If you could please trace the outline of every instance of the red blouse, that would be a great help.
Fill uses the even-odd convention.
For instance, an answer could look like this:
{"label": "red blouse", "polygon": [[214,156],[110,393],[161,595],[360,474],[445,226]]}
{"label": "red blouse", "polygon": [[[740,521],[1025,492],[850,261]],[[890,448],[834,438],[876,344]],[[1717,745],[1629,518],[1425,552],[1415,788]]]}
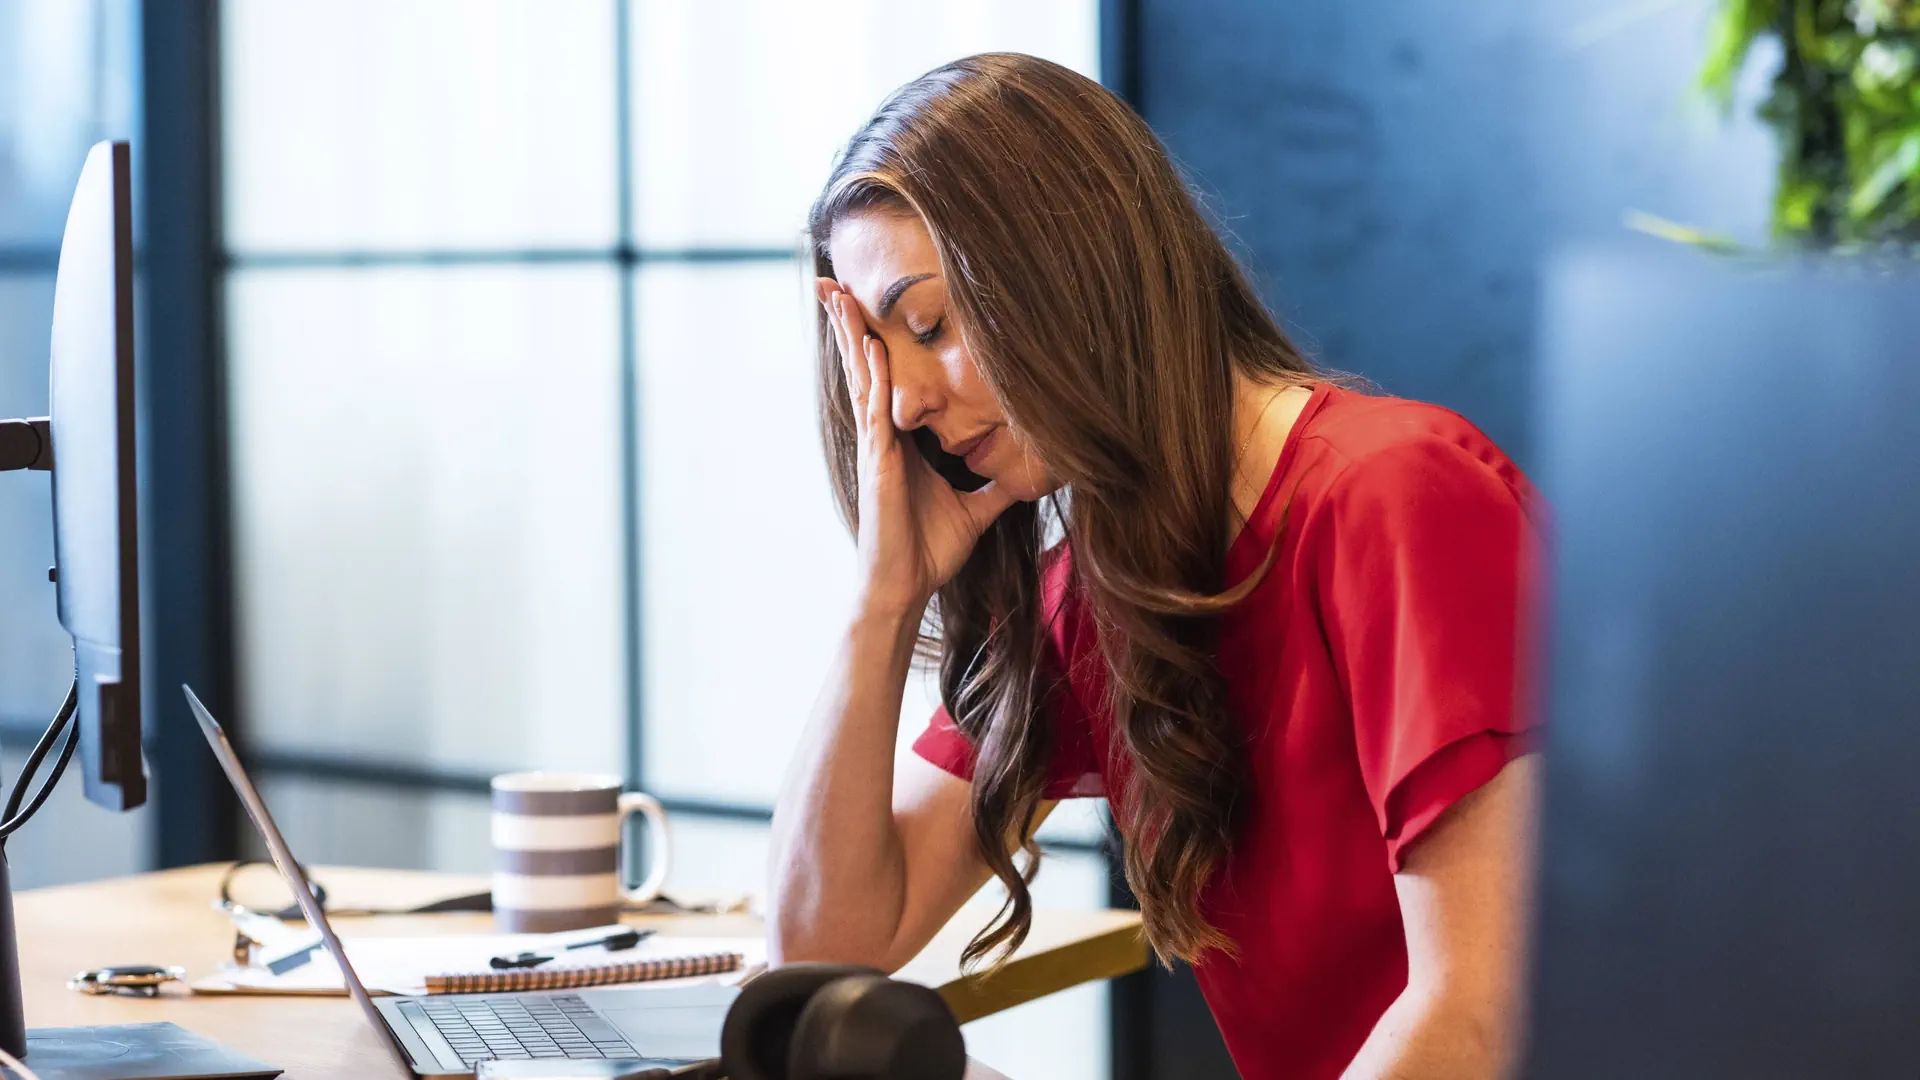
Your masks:
{"label": "red blouse", "polygon": [[[1235,959],[1209,953],[1196,967],[1197,979],[1244,1077],[1337,1078],[1407,982],[1407,952],[1393,880],[1407,851],[1447,808],[1527,751],[1532,720],[1524,656],[1540,558],[1535,496],[1522,473],[1483,433],[1447,409],[1322,385],[1293,426],[1263,496],[1227,556],[1229,581],[1243,580],[1277,542],[1275,562],[1260,586],[1221,620],[1217,660],[1244,728],[1254,797],[1233,854],[1203,894],[1203,913],[1239,946]],[[1130,764],[1121,750],[1107,752],[1109,721],[1102,709],[1104,675],[1090,618],[1070,586],[1068,558],[1051,563],[1044,589],[1056,658],[1069,676],[1050,717],[1055,752],[1047,796],[1061,798],[1122,792]],[[970,778],[973,749],[942,709],[914,745],[920,756],[956,776]]]}

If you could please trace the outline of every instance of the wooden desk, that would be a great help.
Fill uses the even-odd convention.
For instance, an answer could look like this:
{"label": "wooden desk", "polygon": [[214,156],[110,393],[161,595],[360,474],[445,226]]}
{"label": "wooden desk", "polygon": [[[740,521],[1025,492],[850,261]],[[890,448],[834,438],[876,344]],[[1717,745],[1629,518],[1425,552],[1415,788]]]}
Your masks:
{"label": "wooden desk", "polygon": [[[26,1018],[30,1028],[170,1021],[282,1067],[290,1080],[383,1076],[393,1071],[384,1047],[346,998],[195,996],[174,985],[158,999],[86,996],[66,989],[66,980],[79,970],[111,964],[148,963],[185,965],[191,978],[207,974],[229,957],[233,934],[225,916],[211,907],[224,865],[210,865],[19,893],[15,898]],[[939,989],[963,1023],[1082,983],[1114,977],[1144,967],[1146,955],[1137,913],[1036,911],[1032,936],[1006,967],[987,975],[962,976],[957,959],[987,913],[969,908],[898,974]],[[418,872],[331,868],[314,871],[334,906],[394,908],[485,889],[485,878]],[[490,932],[491,915],[451,914],[335,920],[344,935]],[[759,933],[759,920],[746,916],[632,916],[626,922],[660,928],[662,934],[697,936]]]}

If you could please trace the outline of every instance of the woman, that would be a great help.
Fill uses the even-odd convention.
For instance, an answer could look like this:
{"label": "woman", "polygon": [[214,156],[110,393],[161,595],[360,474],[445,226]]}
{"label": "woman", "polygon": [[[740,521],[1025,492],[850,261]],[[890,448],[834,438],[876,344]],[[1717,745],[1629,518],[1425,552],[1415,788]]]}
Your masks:
{"label": "woman", "polygon": [[[1030,921],[1031,834],[1059,798],[1109,799],[1150,943],[1161,958],[1190,961],[1238,1066],[1247,1077],[1486,1077],[1505,1070],[1515,1041],[1534,781],[1521,662],[1535,542],[1527,482],[1504,455],[1464,419],[1435,407],[1344,390],[1314,372],[1262,306],[1144,123],[1097,83],[1035,58],[992,53],[945,66],[899,90],[853,138],[809,218],[822,310],[820,401],[831,474],[858,542],[862,588],[775,816],[773,947],[780,958],[855,961],[890,969],[911,958],[990,876],[1003,882],[1010,900],[970,951],[978,959],[1018,944]],[[896,772],[894,754],[904,682],[927,616],[937,628],[943,706]]]}

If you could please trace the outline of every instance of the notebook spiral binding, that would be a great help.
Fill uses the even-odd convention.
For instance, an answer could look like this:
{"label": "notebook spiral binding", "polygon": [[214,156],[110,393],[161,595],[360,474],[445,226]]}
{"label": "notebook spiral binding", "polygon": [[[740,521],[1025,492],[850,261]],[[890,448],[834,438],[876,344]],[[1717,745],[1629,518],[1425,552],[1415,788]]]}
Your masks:
{"label": "notebook spiral binding", "polygon": [[735,951],[677,957],[661,957],[579,967],[532,968],[501,971],[431,974],[425,978],[428,994],[490,993],[573,988],[716,974],[740,969],[744,962],[744,955]]}

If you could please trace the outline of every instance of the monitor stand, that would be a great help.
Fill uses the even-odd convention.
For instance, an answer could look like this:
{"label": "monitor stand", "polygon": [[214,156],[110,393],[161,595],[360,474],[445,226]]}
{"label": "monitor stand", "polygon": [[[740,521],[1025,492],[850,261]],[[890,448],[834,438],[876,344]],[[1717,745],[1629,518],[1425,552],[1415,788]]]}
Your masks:
{"label": "monitor stand", "polygon": [[268,1078],[280,1075],[279,1069],[167,1022],[88,1027],[26,1029],[9,867],[0,846],[0,1047],[21,1060],[42,1080],[194,1080],[198,1078]]}
{"label": "monitor stand", "polygon": [[246,1056],[170,1023],[163,1022],[106,1026],[32,1030],[29,1034],[30,1055],[24,1060],[41,1080],[268,1080],[283,1071]]}
{"label": "monitor stand", "polygon": [[0,1048],[24,1062],[42,1080],[195,1080],[199,1078],[271,1078],[283,1071],[169,1023],[152,1023],[26,1030],[25,1025],[17,930],[8,861],[0,841]]}
{"label": "monitor stand", "polygon": [[0,1047],[17,1057],[23,1057],[28,1051],[22,996],[10,874],[3,846],[0,846]]}

